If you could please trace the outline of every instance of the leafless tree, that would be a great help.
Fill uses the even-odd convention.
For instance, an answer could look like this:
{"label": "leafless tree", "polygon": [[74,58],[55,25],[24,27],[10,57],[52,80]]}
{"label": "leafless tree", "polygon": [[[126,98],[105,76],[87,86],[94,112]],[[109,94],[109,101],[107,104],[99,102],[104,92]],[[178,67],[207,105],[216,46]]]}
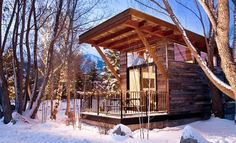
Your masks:
{"label": "leafless tree", "polygon": [[10,122],[12,118],[11,113],[12,113],[10,103],[8,88],[8,83],[5,77],[3,61],[3,56],[6,45],[7,40],[9,33],[10,28],[12,24],[16,9],[18,1],[16,0],[14,4],[12,13],[11,14],[10,19],[7,25],[5,32],[5,34],[2,33],[2,24],[3,13],[3,8],[4,0],[0,1],[0,94],[1,102],[3,110],[4,116],[4,123],[6,123],[6,124]]}
{"label": "leafless tree", "polygon": [[201,57],[198,53],[196,47],[194,47],[192,43],[189,39],[187,34],[185,30],[178,19],[175,15],[170,5],[169,4],[168,0],[162,0],[162,5],[161,3],[154,0],[149,0],[153,3],[158,7],[165,11],[172,20],[176,25],[179,30],[182,34],[182,36],[185,42],[193,54],[198,63],[206,75],[213,84],[224,93],[228,96],[233,99],[235,99],[236,91],[236,79],[233,77],[236,77],[236,66],[234,62],[233,63],[233,59],[231,51],[229,47],[229,38],[228,34],[229,30],[229,13],[228,0],[218,1],[217,6],[218,7],[214,7],[210,8],[209,5],[208,1],[199,0],[198,2],[200,3],[207,15],[211,23],[212,27],[214,33],[216,33],[215,38],[216,43],[220,58],[221,58],[221,66],[223,70],[230,85],[227,84],[220,80],[209,68],[203,61]]}
{"label": "leafless tree", "polygon": [[[71,79],[75,79],[75,74],[78,68],[74,68],[75,61],[79,55],[78,35],[85,30],[90,28],[97,22],[104,18],[104,14],[100,14],[91,16],[95,7],[103,2],[103,0],[90,1],[83,1],[75,0],[71,1],[67,0],[52,1],[20,0],[4,0],[0,2],[0,78],[0,88],[1,106],[3,107],[4,117],[4,122],[9,123],[11,119],[11,111],[8,88],[8,82],[5,77],[6,73],[3,56],[10,48],[13,54],[12,65],[15,97],[16,111],[21,114],[27,109],[28,117],[35,118],[42,98],[49,94],[52,100],[54,99],[54,88],[60,88],[58,87],[53,87],[58,81],[54,79],[56,75],[62,71],[62,66],[66,67],[65,74],[66,83],[67,87],[72,87],[73,83]],[[68,88],[67,93],[68,104],[67,105],[67,113],[70,111],[70,94],[73,88]],[[6,12],[4,8],[8,9],[10,7],[12,8]],[[47,92],[47,87],[50,87],[50,92]],[[42,31],[47,31],[45,36]],[[29,103],[27,102],[29,98]]]}
{"label": "leafless tree", "polygon": [[232,0],[234,4],[234,33],[233,46],[233,50],[234,62],[236,62],[236,0]]}

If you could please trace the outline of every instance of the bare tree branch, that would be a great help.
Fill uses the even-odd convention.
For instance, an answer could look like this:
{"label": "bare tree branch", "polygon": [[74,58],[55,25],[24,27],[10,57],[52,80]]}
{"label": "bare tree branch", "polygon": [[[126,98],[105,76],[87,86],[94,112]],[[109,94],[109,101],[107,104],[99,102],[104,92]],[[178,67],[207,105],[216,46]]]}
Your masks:
{"label": "bare tree branch", "polygon": [[217,25],[217,20],[215,19],[217,19],[213,13],[210,9],[208,5],[206,4],[205,0],[198,0],[198,1],[201,5],[205,11],[208,16],[208,17],[211,22],[213,27],[211,27],[215,30],[213,31],[216,31]]}
{"label": "bare tree branch", "polygon": [[170,17],[172,20],[176,25],[179,30],[182,34],[182,36],[185,42],[193,54],[197,61],[200,66],[206,75],[213,84],[224,93],[233,99],[235,99],[234,93],[232,89],[232,87],[227,84],[223,82],[217,77],[215,75],[207,66],[203,60],[198,53],[195,47],[194,47],[189,39],[185,30],[179,21],[176,17],[171,8],[168,2],[168,0],[162,0],[165,5],[166,8],[168,12]]}
{"label": "bare tree branch", "polygon": [[[153,10],[164,15],[168,16],[168,14],[162,11],[158,10],[157,9],[150,6],[138,0],[134,0],[140,4]],[[164,11],[166,11],[165,9]],[[162,8],[162,10],[163,10],[163,9]]]}

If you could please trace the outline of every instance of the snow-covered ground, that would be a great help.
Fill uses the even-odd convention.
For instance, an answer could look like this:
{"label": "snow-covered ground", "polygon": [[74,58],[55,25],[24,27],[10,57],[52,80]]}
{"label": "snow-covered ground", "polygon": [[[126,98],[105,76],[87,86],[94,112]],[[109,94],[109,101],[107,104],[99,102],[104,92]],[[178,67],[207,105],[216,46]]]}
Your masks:
{"label": "snow-covered ground", "polygon": [[125,142],[130,143],[145,142],[168,143],[178,143],[183,133],[184,126],[185,128],[184,132],[188,134],[193,134],[191,130],[193,130],[202,136],[210,142],[217,143],[236,143],[236,126],[233,121],[222,119],[216,118],[212,118],[206,121],[198,121],[187,125],[175,127],[169,127],[162,129],[155,129],[150,131],[149,134],[150,137],[149,140],[145,139],[140,139],[140,130],[134,131],[132,137],[128,137],[113,135],[106,135],[99,133],[101,132],[99,128],[83,124],[82,123],[81,129],[71,126],[66,126],[65,121],[64,110],[60,110],[62,111],[59,113],[57,121],[52,121],[48,119],[47,122],[42,124],[40,120],[30,120],[30,123],[18,122],[15,125],[11,124],[5,125],[0,121],[0,143],[63,143],[67,142],[74,143],[98,143]]}

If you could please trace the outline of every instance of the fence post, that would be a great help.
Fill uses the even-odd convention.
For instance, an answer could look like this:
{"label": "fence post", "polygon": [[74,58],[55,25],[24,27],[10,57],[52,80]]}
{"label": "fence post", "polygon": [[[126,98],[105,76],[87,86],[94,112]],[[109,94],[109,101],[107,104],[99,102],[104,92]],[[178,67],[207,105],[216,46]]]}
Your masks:
{"label": "fence post", "polygon": [[97,94],[97,115],[99,115],[99,107],[100,103],[98,102],[100,101],[99,98],[99,94]]}
{"label": "fence post", "polygon": [[157,91],[155,91],[156,104],[156,109],[154,110],[158,111],[159,110],[158,107],[158,99],[159,95]]}
{"label": "fence post", "polygon": [[148,116],[148,91],[146,91],[146,116]]}
{"label": "fence post", "polygon": [[79,92],[79,98],[80,106],[80,110],[82,107],[82,96]]}
{"label": "fence post", "polygon": [[120,107],[121,119],[123,118],[123,104],[122,100],[123,98],[122,97],[123,95],[121,90],[120,97],[121,95],[120,100]]}

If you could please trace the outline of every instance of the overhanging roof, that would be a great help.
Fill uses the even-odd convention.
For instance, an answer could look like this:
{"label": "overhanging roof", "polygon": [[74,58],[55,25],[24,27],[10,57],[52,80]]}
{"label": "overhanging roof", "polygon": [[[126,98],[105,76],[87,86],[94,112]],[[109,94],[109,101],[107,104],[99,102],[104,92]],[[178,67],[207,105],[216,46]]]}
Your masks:
{"label": "overhanging roof", "polygon": [[[159,41],[165,39],[181,44],[185,45],[184,41],[181,34],[175,25],[172,24],[149,15],[131,8],[128,9],[113,17],[84,33],[78,38],[80,39],[79,43],[87,43],[96,46],[100,46],[106,48],[120,51],[126,49],[130,47],[143,47],[143,44],[139,37],[135,31],[132,27],[137,27],[144,34],[146,38],[151,44]],[[198,34],[191,32],[187,30],[187,34],[194,46],[198,48],[201,51],[206,51],[205,41],[204,37]]]}

